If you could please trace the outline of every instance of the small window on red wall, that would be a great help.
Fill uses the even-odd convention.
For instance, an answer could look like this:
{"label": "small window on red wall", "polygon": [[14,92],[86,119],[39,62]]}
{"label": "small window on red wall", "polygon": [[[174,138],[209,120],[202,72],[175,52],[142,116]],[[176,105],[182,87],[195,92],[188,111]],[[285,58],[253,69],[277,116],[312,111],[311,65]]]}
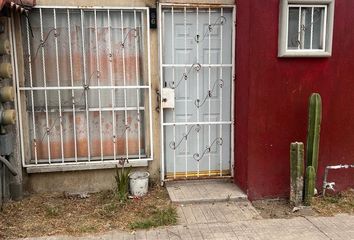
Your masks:
{"label": "small window on red wall", "polygon": [[282,0],[280,8],[279,37],[279,44],[278,57],[327,57],[331,56],[332,42],[334,8],[334,0],[321,0],[317,1],[303,0]]}

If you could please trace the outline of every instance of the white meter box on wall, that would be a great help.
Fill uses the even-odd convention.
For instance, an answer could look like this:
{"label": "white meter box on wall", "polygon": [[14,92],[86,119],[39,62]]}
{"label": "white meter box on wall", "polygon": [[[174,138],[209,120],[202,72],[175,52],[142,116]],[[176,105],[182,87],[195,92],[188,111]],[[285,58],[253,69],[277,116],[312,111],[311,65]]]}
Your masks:
{"label": "white meter box on wall", "polygon": [[162,98],[162,108],[175,108],[175,93],[174,89],[168,88],[164,88],[163,87],[161,96]]}

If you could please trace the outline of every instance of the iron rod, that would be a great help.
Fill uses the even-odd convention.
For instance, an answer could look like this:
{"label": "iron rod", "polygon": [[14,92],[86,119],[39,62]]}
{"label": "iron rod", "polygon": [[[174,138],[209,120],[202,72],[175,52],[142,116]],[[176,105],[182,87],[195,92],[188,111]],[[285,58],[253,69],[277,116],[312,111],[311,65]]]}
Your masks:
{"label": "iron rod", "polygon": [[322,47],[324,51],[326,47],[326,35],[327,27],[326,29],[327,21],[327,6],[325,6],[324,9],[324,14],[323,21],[324,21],[323,25],[320,26],[322,26],[323,36],[322,35],[323,42]]}
{"label": "iron rod", "polygon": [[[153,127],[152,122],[152,97],[151,88],[152,84],[151,79],[151,71],[150,44],[150,27],[149,23],[150,19],[149,11],[147,9],[146,14],[146,26],[147,24],[146,30],[147,38],[146,36],[147,42],[147,60],[148,64],[147,65],[148,71],[147,76],[148,80],[148,84],[149,88],[148,87],[149,97],[148,95],[149,101],[149,110],[150,108],[149,117],[149,126],[150,132],[149,130],[150,138],[150,155],[152,159],[154,157],[153,144],[153,136],[152,131]],[[143,23],[142,28],[144,25]]]}
{"label": "iron rod", "polygon": [[[124,87],[126,84],[126,75],[125,52],[125,46],[123,45],[124,43],[124,23],[123,12],[121,9],[121,33],[122,49],[122,53],[123,71],[123,81]],[[129,138],[128,134],[129,128],[127,118],[127,112],[125,109],[124,114],[125,132],[125,145],[126,157],[128,160],[129,154],[129,144],[128,140]],[[127,105],[127,94],[126,89],[123,89],[124,101],[124,106],[126,109]]]}
{"label": "iron rod", "polygon": [[[67,9],[67,15],[68,27],[69,53],[70,69],[70,73],[71,87],[75,86],[74,85],[73,68],[73,66],[72,49],[71,44],[72,46],[71,31],[70,11],[71,10]],[[72,103],[73,124],[74,144],[75,160],[77,163],[77,144],[76,125],[76,118],[75,99],[75,92],[73,88],[71,91]]]}
{"label": "iron rod", "polygon": [[[98,39],[97,20],[97,13],[95,8],[94,13],[94,19],[95,35],[95,39],[96,57],[96,67],[97,81],[97,85],[100,86],[100,72],[99,53]],[[99,123],[100,141],[100,151],[101,159],[103,162],[103,145],[102,126],[102,120],[101,101],[101,89],[98,89],[98,97],[99,115]]]}
{"label": "iron rod", "polygon": [[234,140],[235,122],[235,118],[234,114],[236,110],[235,109],[235,92],[236,80],[235,59],[234,54],[236,50],[236,45],[235,47],[236,39],[236,7],[232,8],[232,56],[231,54],[232,60],[231,58],[232,64],[232,69],[231,90],[231,121],[232,123],[230,127],[231,129],[231,138],[230,143],[231,141],[230,162],[231,175],[233,178],[234,174],[234,166],[235,162],[234,157],[234,147],[235,145]]}
{"label": "iron rod", "polygon": [[[228,68],[232,67],[232,64],[212,64],[204,63],[200,63],[200,67],[203,68],[218,68],[222,67],[224,68]],[[191,67],[191,64],[170,64],[165,63],[161,65],[165,68],[171,67],[176,68],[187,68]]]}
{"label": "iron rod", "polygon": [[[107,10],[107,15],[108,19],[107,24],[108,22],[108,34],[109,54],[109,66],[110,78],[111,86],[113,86],[115,85],[113,81],[113,54],[112,50],[111,33],[111,27],[110,10]],[[116,141],[117,137],[116,128],[116,124],[115,109],[114,111],[115,105],[115,90],[116,89],[112,88],[111,93],[112,114],[112,121],[113,135],[112,139],[113,145],[113,155],[115,161],[116,159]]]}
{"label": "iron rod", "polygon": [[313,19],[314,15],[313,17],[314,13],[314,7],[312,7],[311,10],[311,27],[310,42],[310,49],[313,49],[313,21],[314,17]]}
{"label": "iron rod", "polygon": [[[38,155],[37,150],[37,139],[36,124],[34,106],[34,95],[33,90],[30,91],[31,95],[32,115],[33,133],[34,149],[35,162],[37,163],[37,159]],[[32,65],[32,60],[30,43],[29,24],[29,19],[27,19],[26,22],[27,41],[28,59],[28,63],[30,86],[33,87]]]}
{"label": "iron rod", "polygon": [[[186,63],[187,61],[187,24],[186,7],[184,7],[184,31],[185,29],[184,36],[184,47],[185,55],[184,58]],[[185,96],[185,100],[184,104],[185,110],[185,122],[187,122],[188,112],[188,95],[187,97],[188,89],[187,91],[188,86],[187,85],[188,81],[184,81],[184,86],[185,86],[184,90]],[[188,175],[188,139],[186,139],[185,144],[185,170],[186,178]],[[188,132],[188,128],[189,127],[185,126],[185,132]],[[184,69],[185,74],[187,71],[186,66]]]}
{"label": "iron rod", "polygon": [[[57,82],[59,88],[60,86],[60,79],[59,66],[58,47],[58,43],[57,26],[56,9],[53,9],[53,17],[55,33],[54,34],[55,46],[56,66],[56,70]],[[62,115],[61,100],[61,93],[59,89],[58,91],[58,100],[59,112],[59,116],[60,136],[60,145],[61,149],[62,161],[64,164],[64,160],[63,133],[63,124],[62,119],[63,119]]]}
{"label": "iron rod", "polygon": [[217,125],[221,124],[226,125],[231,125],[232,123],[232,121],[222,121],[224,122],[213,121],[209,122],[208,121],[204,122],[165,122],[161,125],[166,126],[173,126],[190,125]]}
{"label": "iron rod", "polygon": [[[158,14],[158,25],[161,26],[158,30],[159,42],[158,40],[159,58],[159,63],[160,89],[162,90],[164,86],[164,81],[162,63],[163,65],[162,50],[162,44],[163,46],[162,37],[162,33],[164,32],[165,26],[164,16],[164,11],[162,14],[162,6],[163,5],[159,4],[158,9],[159,9]],[[164,109],[160,107],[159,109],[160,111],[160,151],[161,157],[160,161],[161,169],[160,174],[161,186],[165,180],[165,144],[164,139],[165,141],[163,124],[164,120]],[[159,105],[162,106],[162,98],[160,98]],[[175,167],[174,169],[174,179],[175,177]]]}
{"label": "iron rod", "polygon": [[[171,17],[172,41],[172,62],[174,65],[175,61],[175,54],[174,31],[175,31],[174,26],[174,9],[172,6],[171,11]],[[176,149],[174,149],[173,152],[173,158],[174,174],[174,178],[176,178]],[[176,120],[176,113],[175,108],[173,108],[172,118],[174,123]],[[176,142],[176,128],[174,125],[173,130],[173,141]],[[174,83],[175,81],[175,68],[173,65],[172,70],[172,79]],[[176,95],[174,100],[175,102],[176,100]]]}
{"label": "iron rod", "polygon": [[87,82],[86,65],[85,47],[84,20],[84,12],[85,11],[81,10],[81,21],[82,45],[83,66],[84,74],[84,87],[85,85],[84,94],[85,99],[86,117],[86,127],[87,141],[88,161],[90,161],[91,154],[90,153],[90,133],[89,120],[88,101],[88,93],[86,87],[90,85],[91,84]]}
{"label": "iron rod", "polygon": [[[210,65],[211,63],[211,56],[210,52],[211,48],[211,35],[209,31],[208,38],[208,61]],[[208,89],[210,92],[211,88],[211,69],[209,66],[208,71]],[[210,123],[211,119],[211,115],[210,117],[211,111],[211,98],[209,98],[208,101],[208,120]],[[208,128],[208,146],[212,145],[211,144],[211,126],[209,123]],[[209,172],[209,177],[211,173],[211,157],[210,150],[208,154]],[[208,23],[210,27],[211,21],[211,10],[209,7],[209,14]]]}
{"label": "iron rod", "polygon": [[[222,66],[223,62],[223,24],[220,24],[220,63]],[[220,98],[219,107],[220,114],[219,116],[220,120],[218,121],[222,122],[223,106],[223,88],[221,87],[220,86],[219,91]],[[223,160],[222,153],[223,155],[223,145],[219,145],[219,156],[220,172],[220,176],[222,176]],[[223,132],[223,125],[219,125],[219,135],[220,139],[223,139],[222,130]],[[219,70],[220,72],[219,78],[222,80],[223,78],[223,69],[221,66]],[[221,8],[220,11],[220,16],[223,17],[223,8]]]}
{"label": "iron rod", "polygon": [[[199,9],[197,6],[196,11],[196,33],[198,37],[199,35]],[[199,101],[200,96],[199,95],[199,71],[197,71],[196,75],[197,81],[196,79],[197,89],[197,98]],[[200,134],[198,130],[197,132],[197,151],[199,151],[200,145]],[[197,58],[196,62],[199,63],[199,41],[197,41],[196,52],[197,53],[196,60]],[[198,178],[200,174],[200,163],[201,162],[197,161],[197,174]],[[199,111],[199,107],[197,107],[197,122],[199,122],[200,121],[199,116],[200,112]]]}
{"label": "iron rod", "polygon": [[150,87],[148,86],[86,86],[62,86],[58,87],[52,86],[54,87],[48,86],[50,87],[19,87],[19,90],[25,91],[26,90],[49,90],[47,91],[54,90],[85,90],[88,88],[92,90],[94,90],[99,89],[97,90],[106,89],[147,89]]}
{"label": "iron rod", "polygon": [[[44,91],[45,103],[46,112],[45,110],[46,119],[46,129],[47,141],[48,159],[49,163],[51,163],[51,151],[50,140],[49,123],[48,108],[47,93],[46,88]],[[46,82],[46,74],[45,59],[45,55],[44,46],[42,45],[41,48],[42,61],[43,79],[44,88],[45,88],[47,87]],[[40,9],[40,25],[41,37],[41,41],[42,43],[44,42],[43,33],[43,24],[42,13],[42,9]]]}
{"label": "iron rod", "polygon": [[[134,10],[134,19],[135,39],[134,43],[135,53],[135,71],[136,81],[136,85],[139,85],[139,79],[138,75],[139,71],[138,52],[138,40],[137,21],[137,17],[136,10]],[[136,89],[137,112],[138,130],[138,154],[139,160],[141,157],[141,127],[140,123],[141,119],[140,112],[140,93],[139,89]]]}

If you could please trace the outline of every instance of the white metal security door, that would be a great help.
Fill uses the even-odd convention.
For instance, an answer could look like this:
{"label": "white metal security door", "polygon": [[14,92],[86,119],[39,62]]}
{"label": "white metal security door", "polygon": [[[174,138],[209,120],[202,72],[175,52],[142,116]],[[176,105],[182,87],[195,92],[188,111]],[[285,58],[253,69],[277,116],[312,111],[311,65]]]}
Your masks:
{"label": "white metal security door", "polygon": [[199,6],[164,4],[160,4],[160,67],[162,96],[161,101],[162,111],[161,115],[162,127],[162,179],[220,176],[232,175],[233,121],[234,41],[235,11],[233,6]]}

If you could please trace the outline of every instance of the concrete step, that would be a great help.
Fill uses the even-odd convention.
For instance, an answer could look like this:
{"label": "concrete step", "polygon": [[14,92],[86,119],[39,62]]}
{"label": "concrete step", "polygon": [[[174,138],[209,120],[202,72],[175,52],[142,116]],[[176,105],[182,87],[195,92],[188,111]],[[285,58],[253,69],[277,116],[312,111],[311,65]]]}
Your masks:
{"label": "concrete step", "polygon": [[207,180],[196,180],[174,181],[166,182],[166,187],[169,194],[170,198],[173,203],[182,204],[207,203],[221,202],[234,201],[247,201],[247,197],[245,193],[233,183],[228,179],[209,179]]}

